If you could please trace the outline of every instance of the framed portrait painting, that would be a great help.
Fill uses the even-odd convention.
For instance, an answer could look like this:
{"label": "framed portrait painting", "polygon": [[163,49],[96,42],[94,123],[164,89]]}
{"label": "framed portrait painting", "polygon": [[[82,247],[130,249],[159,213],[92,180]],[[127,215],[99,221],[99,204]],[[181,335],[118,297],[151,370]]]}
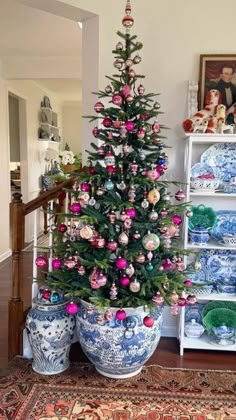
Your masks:
{"label": "framed portrait painting", "polygon": [[226,107],[228,110],[236,101],[236,55],[216,54],[211,54],[207,55],[200,55],[200,76],[199,95],[199,99],[198,103],[199,109],[203,109],[205,105],[205,100],[207,92],[212,89],[217,89],[220,93],[220,100]]}

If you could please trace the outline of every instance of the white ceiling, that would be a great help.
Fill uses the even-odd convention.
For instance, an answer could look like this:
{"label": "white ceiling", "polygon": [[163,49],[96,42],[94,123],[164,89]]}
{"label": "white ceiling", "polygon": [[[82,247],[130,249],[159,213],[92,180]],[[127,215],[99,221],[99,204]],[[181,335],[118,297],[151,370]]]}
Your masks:
{"label": "white ceiling", "polygon": [[18,3],[13,0],[0,0],[0,56],[4,57],[9,56],[31,56],[35,57],[50,56],[72,56],[77,57],[81,55],[81,46],[82,32],[77,22],[42,11],[28,7]]}
{"label": "white ceiling", "polygon": [[[12,57],[23,57],[27,58],[34,57],[62,57],[62,61],[67,57],[74,57],[81,60],[82,38],[82,30],[77,22],[20,4],[12,0],[0,0],[0,58],[5,59]],[[64,102],[72,102],[81,100],[81,81],[77,80],[59,79],[41,79],[34,81],[41,87],[51,91],[58,95],[59,99]]]}

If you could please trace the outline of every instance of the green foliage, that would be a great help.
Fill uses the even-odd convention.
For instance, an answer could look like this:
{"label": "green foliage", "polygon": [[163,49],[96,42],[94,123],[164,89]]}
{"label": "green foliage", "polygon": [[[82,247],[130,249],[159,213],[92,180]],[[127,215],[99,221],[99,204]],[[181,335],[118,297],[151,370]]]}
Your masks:
{"label": "green foliage", "polygon": [[223,308],[217,308],[211,310],[204,316],[203,320],[203,324],[208,332],[210,332],[213,327],[217,327],[224,326],[236,328],[236,314],[234,310]]}
{"label": "green foliage", "polygon": [[225,309],[229,309],[235,312],[236,312],[236,302],[224,301],[211,301],[204,305],[202,316],[203,314],[203,317],[207,315],[208,312],[214,309],[225,308]]}

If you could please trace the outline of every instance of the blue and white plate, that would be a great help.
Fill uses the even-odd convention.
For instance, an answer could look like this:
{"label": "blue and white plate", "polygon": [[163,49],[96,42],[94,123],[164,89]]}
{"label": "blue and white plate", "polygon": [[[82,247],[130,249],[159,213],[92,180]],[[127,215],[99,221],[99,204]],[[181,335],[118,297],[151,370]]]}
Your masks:
{"label": "blue and white plate", "polygon": [[224,284],[232,284],[236,283],[236,252],[229,250],[204,250],[198,254],[198,258],[201,264],[201,269],[195,273],[189,275],[189,276],[194,284],[200,285],[203,283]]}
{"label": "blue and white plate", "polygon": [[221,181],[226,182],[232,177],[236,175],[236,143],[216,143],[203,152],[201,156],[201,162],[210,165],[213,169],[216,177],[221,179]]}
{"label": "blue and white plate", "polygon": [[197,162],[191,169],[191,176],[192,178],[196,178],[200,176],[209,175],[214,175],[214,171],[212,167],[209,164],[205,163]]}
{"label": "blue and white plate", "polygon": [[223,235],[226,234],[231,234],[236,235],[236,211],[232,211],[220,210],[221,211],[216,211],[216,215],[217,215],[216,221],[213,226],[210,232],[211,236],[218,241],[222,241],[223,239]]}

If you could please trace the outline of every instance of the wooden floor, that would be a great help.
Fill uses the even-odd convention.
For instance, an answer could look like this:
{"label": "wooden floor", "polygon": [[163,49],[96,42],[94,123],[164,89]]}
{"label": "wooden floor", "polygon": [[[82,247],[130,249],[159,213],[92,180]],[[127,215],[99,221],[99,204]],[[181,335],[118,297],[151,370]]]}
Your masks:
{"label": "wooden floor", "polygon": [[[201,369],[211,369],[236,370],[236,352],[210,351],[186,350],[183,357],[179,357],[179,347],[177,339],[173,338],[166,338],[162,337],[157,349],[154,354],[149,360],[147,364],[156,364],[167,367]],[[8,312],[8,302],[10,298],[11,288],[11,258],[9,258],[0,264],[0,368],[6,366],[8,362],[7,358]],[[22,252],[21,272],[22,276],[22,289],[21,293],[24,298],[24,308],[30,307],[31,295],[32,273],[32,252]],[[87,361],[77,342],[71,350],[71,360],[76,361]]]}

